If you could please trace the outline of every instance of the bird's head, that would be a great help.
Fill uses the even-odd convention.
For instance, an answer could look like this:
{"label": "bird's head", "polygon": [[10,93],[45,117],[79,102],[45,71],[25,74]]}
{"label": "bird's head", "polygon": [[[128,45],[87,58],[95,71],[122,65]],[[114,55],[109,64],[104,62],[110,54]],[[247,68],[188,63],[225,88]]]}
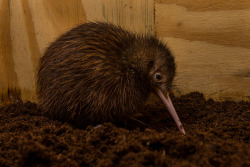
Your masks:
{"label": "bird's head", "polygon": [[146,89],[145,92],[153,92],[160,97],[160,98],[166,106],[168,110],[172,116],[181,132],[185,135],[185,131],[176,112],[171,100],[169,94],[175,74],[176,70],[176,66],[174,58],[171,52],[165,44],[156,38],[152,36],[137,36],[134,41],[126,51],[124,57],[129,58],[127,64],[130,64],[134,72],[136,79],[140,85],[148,85],[144,87],[140,86]]}
{"label": "bird's head", "polygon": [[151,88],[151,92],[153,92],[160,97],[160,98],[165,105],[175,121],[178,127],[183,134],[185,134],[185,131],[179,118],[177,114],[170,98],[169,95],[170,90],[172,86],[173,80],[175,76],[176,70],[176,66],[174,58],[171,52],[165,44],[157,39],[153,37],[149,37],[141,40],[141,44],[136,48],[140,48],[136,54],[136,56],[137,62],[146,75],[148,79],[147,79]]}
{"label": "bird's head", "polygon": [[153,92],[158,95],[165,105],[175,121],[180,131],[185,135],[185,131],[179,118],[176,112],[171,100],[169,96],[169,92],[172,86],[173,78],[174,80],[176,68],[174,58],[171,53],[168,49],[164,49],[163,52],[158,53],[156,52],[153,59],[149,61],[149,71],[148,73],[151,87]]}

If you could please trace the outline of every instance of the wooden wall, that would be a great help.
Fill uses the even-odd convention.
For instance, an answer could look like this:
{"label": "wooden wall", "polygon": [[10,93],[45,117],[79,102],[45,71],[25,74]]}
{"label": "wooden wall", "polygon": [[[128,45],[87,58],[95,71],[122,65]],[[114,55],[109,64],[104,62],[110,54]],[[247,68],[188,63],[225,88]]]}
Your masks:
{"label": "wooden wall", "polygon": [[180,0],[52,0],[0,0],[0,105],[18,100],[19,97],[24,100],[36,101],[36,93],[35,78],[38,61],[46,47],[60,34],[79,24],[89,21],[101,21],[112,22],[132,31],[150,34],[156,34],[166,42],[174,53],[177,61],[178,69],[178,73],[175,83],[176,86],[174,91],[177,95],[186,93],[192,91],[200,91],[204,93],[206,97],[211,97],[220,100],[226,99],[245,100],[250,100],[250,29],[250,1],[246,0],[188,0],[184,1]]}
{"label": "wooden wall", "polygon": [[175,91],[177,95],[197,90],[203,92],[207,98],[211,97],[218,100],[229,99],[242,100],[250,100],[250,0],[196,0],[155,0],[155,20],[156,34],[167,42],[169,46],[175,54],[178,68],[178,75],[175,81],[176,87]]}
{"label": "wooden wall", "polygon": [[19,97],[25,101],[36,101],[36,91],[35,78],[38,62],[46,47],[61,34],[75,26],[90,21],[100,21],[113,22],[133,31],[151,34],[155,33],[154,24],[154,15],[153,0],[123,0],[52,0],[0,0],[0,84],[0,105],[14,101],[17,101]]}

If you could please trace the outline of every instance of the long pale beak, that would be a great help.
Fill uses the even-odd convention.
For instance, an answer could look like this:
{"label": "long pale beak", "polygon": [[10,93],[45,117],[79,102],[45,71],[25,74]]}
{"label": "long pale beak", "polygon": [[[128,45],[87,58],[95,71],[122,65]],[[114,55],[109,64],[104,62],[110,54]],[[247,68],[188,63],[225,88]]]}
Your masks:
{"label": "long pale beak", "polygon": [[171,100],[169,96],[167,96],[167,99],[164,95],[160,89],[156,89],[156,92],[161,99],[163,101],[167,108],[170,113],[175,121],[180,131],[184,134],[185,134],[185,131],[179,118],[173,105]]}

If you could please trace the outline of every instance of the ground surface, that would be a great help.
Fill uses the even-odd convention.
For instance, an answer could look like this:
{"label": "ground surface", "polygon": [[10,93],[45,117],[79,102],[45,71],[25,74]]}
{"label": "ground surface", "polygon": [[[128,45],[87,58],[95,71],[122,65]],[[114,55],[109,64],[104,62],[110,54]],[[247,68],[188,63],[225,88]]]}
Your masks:
{"label": "ground surface", "polygon": [[193,93],[177,98],[173,98],[173,102],[183,124],[187,134],[183,135],[179,132],[173,120],[161,102],[157,100],[152,101],[145,106],[145,114],[137,116],[136,119],[145,122],[133,121],[129,122],[127,127],[120,127],[110,124],[106,124],[94,127],[90,126],[85,129],[78,129],[66,124],[43,117],[37,109],[35,104],[31,103],[19,104],[13,104],[0,109],[0,166],[90,166],[155,166],[159,167],[164,166],[243,166],[250,166],[250,147],[249,143],[250,131],[250,102],[236,102],[230,101],[220,102],[216,102],[210,99],[206,101],[201,93]]}

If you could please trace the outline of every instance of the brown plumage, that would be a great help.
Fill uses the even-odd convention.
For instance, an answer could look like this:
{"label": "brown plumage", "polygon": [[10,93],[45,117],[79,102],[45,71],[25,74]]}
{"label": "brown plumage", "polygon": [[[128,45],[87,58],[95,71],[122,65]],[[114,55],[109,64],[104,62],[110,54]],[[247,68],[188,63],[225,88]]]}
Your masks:
{"label": "brown plumage", "polygon": [[68,121],[80,126],[85,126],[89,124],[96,124],[108,121],[112,122],[117,121],[125,120],[130,117],[135,113],[138,112],[147,99],[150,93],[153,92],[161,96],[169,91],[175,74],[175,65],[174,58],[168,48],[163,43],[153,36],[143,35],[139,35],[125,30],[118,26],[112,24],[91,22],[79,26],[62,35],[48,47],[40,61],[37,84],[38,88],[39,105],[42,111],[51,117],[64,121]]}

